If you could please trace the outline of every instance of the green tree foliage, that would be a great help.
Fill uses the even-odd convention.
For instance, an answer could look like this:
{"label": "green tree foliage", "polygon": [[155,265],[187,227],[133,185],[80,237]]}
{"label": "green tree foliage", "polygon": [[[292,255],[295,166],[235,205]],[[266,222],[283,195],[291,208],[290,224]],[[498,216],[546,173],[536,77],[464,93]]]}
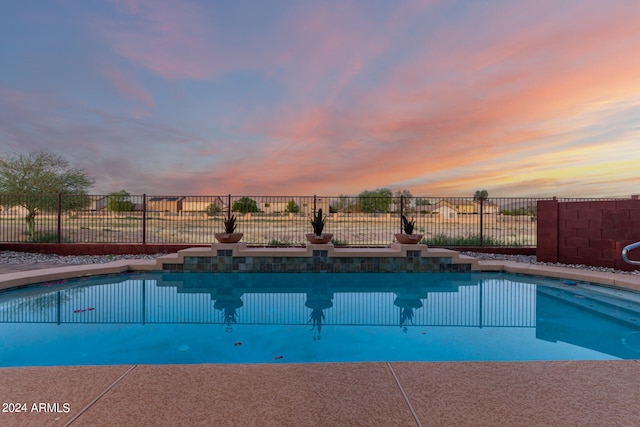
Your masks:
{"label": "green tree foliage", "polygon": [[529,215],[529,213],[528,209],[523,207],[518,207],[520,208],[508,209],[504,209],[500,210],[500,214],[505,215],[514,216],[518,216]]}
{"label": "green tree foliage", "polygon": [[358,195],[358,205],[361,212],[368,213],[380,213],[389,212],[392,200],[393,192],[388,188],[382,188],[371,191],[366,190]]}
{"label": "green tree foliage", "polygon": [[70,168],[68,162],[63,158],[53,154],[41,151],[24,154],[17,154],[7,159],[0,159],[0,186],[1,204],[8,207],[21,206],[27,211],[25,218],[28,234],[33,236],[35,231],[35,219],[38,214],[44,211],[55,212],[58,208],[58,194],[63,195],[60,199],[60,210],[65,211],[83,209],[90,205],[90,200],[86,191],[93,185],[94,181],[80,169]]}
{"label": "green tree foliage", "polygon": [[293,200],[293,199],[289,201],[286,207],[285,212],[290,213],[299,213],[300,211],[299,205]]}
{"label": "green tree foliage", "polygon": [[207,207],[205,213],[206,211],[207,216],[214,216],[222,211],[222,208],[216,203],[210,203]]}
{"label": "green tree foliage", "polygon": [[235,201],[232,206],[232,210],[235,212],[245,213],[252,212],[259,212],[256,201],[248,197],[242,197]]}
{"label": "green tree foliage", "polygon": [[109,211],[118,212],[129,212],[134,211],[135,205],[130,199],[130,193],[124,190],[120,190],[120,191],[109,193],[107,203],[107,207]]}
{"label": "green tree foliage", "polygon": [[488,199],[488,191],[486,190],[479,190],[475,191],[473,198],[474,201],[484,201]]}

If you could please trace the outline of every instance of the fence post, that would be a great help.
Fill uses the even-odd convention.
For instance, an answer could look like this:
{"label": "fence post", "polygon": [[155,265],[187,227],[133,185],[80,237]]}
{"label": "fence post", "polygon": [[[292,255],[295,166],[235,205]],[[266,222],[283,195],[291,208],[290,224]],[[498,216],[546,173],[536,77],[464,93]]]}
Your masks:
{"label": "fence post", "polygon": [[481,197],[480,200],[480,246],[483,246],[483,214],[484,198]]}
{"label": "fence post", "polygon": [[230,218],[231,216],[231,194],[228,194],[227,213],[227,218]]}
{"label": "fence post", "polygon": [[400,195],[400,233],[404,232],[403,231],[403,224],[402,220],[403,212],[403,206],[404,196],[402,195]]}
{"label": "fence post", "polygon": [[142,221],[143,221],[142,225],[143,229],[142,234],[142,245],[146,244],[146,221],[147,217],[146,212],[147,214],[146,205],[146,194],[143,194],[143,198],[142,202],[143,206],[143,211],[142,209],[143,214]]}
{"label": "fence post", "polygon": [[61,242],[61,229],[62,207],[62,194],[58,192],[57,203],[57,243],[60,244]]}
{"label": "fence post", "polygon": [[316,195],[314,194],[313,212],[313,215],[316,215],[317,210],[316,207]]}

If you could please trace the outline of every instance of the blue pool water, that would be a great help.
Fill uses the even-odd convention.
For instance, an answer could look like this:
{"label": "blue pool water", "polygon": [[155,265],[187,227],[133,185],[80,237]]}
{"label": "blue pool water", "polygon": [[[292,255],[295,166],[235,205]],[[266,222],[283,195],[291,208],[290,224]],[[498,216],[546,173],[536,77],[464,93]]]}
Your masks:
{"label": "blue pool water", "polygon": [[499,361],[640,359],[640,294],[591,285],[502,273],[361,273],[279,274],[145,273],[48,283],[0,293],[0,366],[229,363],[292,363],[386,361]]}

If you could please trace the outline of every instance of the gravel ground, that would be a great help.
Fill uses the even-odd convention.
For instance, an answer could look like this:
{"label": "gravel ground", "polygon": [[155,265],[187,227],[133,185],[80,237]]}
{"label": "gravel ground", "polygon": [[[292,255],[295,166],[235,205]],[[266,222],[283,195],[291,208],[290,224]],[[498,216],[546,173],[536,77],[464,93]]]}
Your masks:
{"label": "gravel ground", "polygon": [[536,255],[511,255],[486,253],[466,252],[461,252],[461,254],[472,256],[480,260],[505,260],[546,266],[567,267],[591,271],[606,272],[640,276],[640,271],[624,271],[611,268],[597,267],[573,264],[550,263],[544,262],[536,262]]}
{"label": "gravel ground", "polygon": [[164,253],[158,254],[116,255],[94,255],[72,256],[64,256],[52,254],[32,253],[8,251],[0,251],[0,264],[68,264],[72,265],[89,264],[100,264],[118,260],[137,259],[154,259],[167,254]]}
{"label": "gravel ground", "polygon": [[[50,264],[70,264],[74,265],[85,264],[100,264],[118,260],[135,259],[154,259],[166,253],[152,254],[126,255],[106,255],[98,256],[94,255],[78,256],[63,256],[52,254],[28,253],[9,251],[0,251],[0,264],[37,264],[41,263]],[[555,263],[549,263],[537,262],[535,256],[531,255],[513,255],[467,252],[460,252],[463,254],[475,257],[481,260],[504,260],[541,265],[567,267],[593,271],[606,272],[635,275],[640,276],[640,271],[623,271],[610,268],[594,267],[579,265],[570,265]]]}

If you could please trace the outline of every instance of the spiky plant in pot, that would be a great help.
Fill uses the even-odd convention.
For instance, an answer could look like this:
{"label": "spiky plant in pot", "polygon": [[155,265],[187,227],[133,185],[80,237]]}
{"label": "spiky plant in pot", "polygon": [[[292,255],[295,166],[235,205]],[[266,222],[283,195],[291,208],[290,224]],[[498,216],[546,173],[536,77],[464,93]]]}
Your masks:
{"label": "spiky plant in pot", "polygon": [[409,221],[403,214],[401,218],[402,222],[402,225],[404,233],[409,235],[413,234],[414,226],[415,228],[415,221]]}
{"label": "spiky plant in pot", "polygon": [[321,236],[325,223],[326,219],[326,215],[324,218],[323,215],[322,208],[320,208],[311,221],[312,227],[313,225],[314,234],[317,236]]}
{"label": "spiky plant in pot", "polygon": [[311,219],[311,223],[313,228],[314,233],[306,234],[307,240],[311,243],[317,243],[322,244],[327,243],[332,240],[333,234],[329,233],[323,233],[324,228],[326,220],[326,216],[323,216],[322,208],[319,208],[317,214],[314,214],[313,219]]}
{"label": "spiky plant in pot", "polygon": [[235,225],[236,219],[235,215],[232,215],[224,218],[224,221],[225,233],[230,234],[234,233],[237,226]]}
{"label": "spiky plant in pot", "polygon": [[230,214],[224,218],[224,225],[225,233],[215,233],[214,235],[217,240],[221,243],[237,243],[242,237],[244,233],[236,233],[235,231],[237,226],[236,223],[236,219],[235,215]]}
{"label": "spiky plant in pot", "polygon": [[399,243],[406,244],[416,244],[420,242],[423,236],[422,234],[414,234],[415,221],[410,221],[403,215],[401,216],[402,230],[405,233],[399,233],[395,234],[396,239]]}

